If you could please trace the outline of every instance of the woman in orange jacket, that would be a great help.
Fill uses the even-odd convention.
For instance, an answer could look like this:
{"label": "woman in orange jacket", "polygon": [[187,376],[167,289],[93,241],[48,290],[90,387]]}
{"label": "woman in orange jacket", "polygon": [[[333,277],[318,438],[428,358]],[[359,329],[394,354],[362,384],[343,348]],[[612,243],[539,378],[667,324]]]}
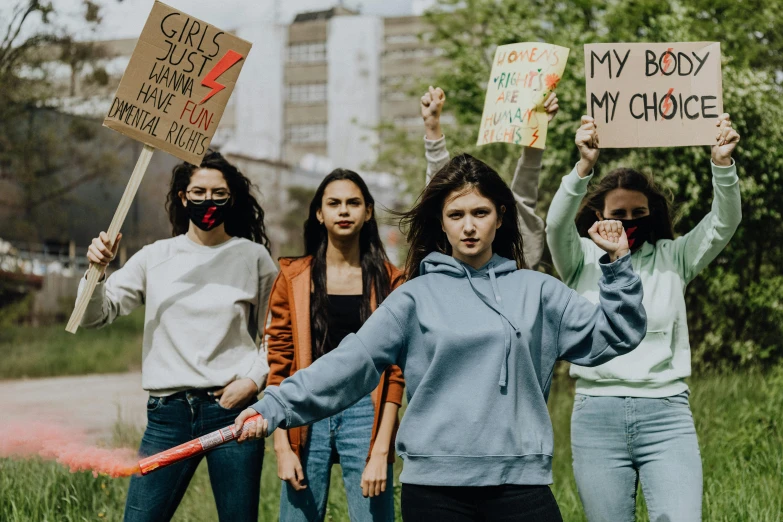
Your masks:
{"label": "woman in orange jacket", "polygon": [[[346,335],[356,332],[375,309],[401,281],[401,274],[389,261],[380,238],[374,214],[374,200],[362,178],[353,171],[338,169],[328,175],[319,186],[311,203],[304,229],[305,253],[304,257],[280,259],[280,272],[273,286],[269,304],[270,317],[266,331],[270,369],[268,384],[274,386],[337,346]],[[344,411],[307,427],[275,431],[274,438],[279,476],[284,482],[281,494],[280,520],[284,522],[323,520],[326,512],[331,466],[338,461],[341,465],[351,521],[394,521],[392,466],[394,459],[394,441],[404,386],[401,369],[393,365],[382,375],[379,385],[372,393]]]}

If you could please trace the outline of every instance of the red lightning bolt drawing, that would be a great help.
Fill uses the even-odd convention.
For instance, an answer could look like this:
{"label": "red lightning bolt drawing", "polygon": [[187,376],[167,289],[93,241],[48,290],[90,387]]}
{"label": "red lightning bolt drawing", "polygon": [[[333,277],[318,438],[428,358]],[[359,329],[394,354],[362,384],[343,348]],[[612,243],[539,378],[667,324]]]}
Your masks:
{"label": "red lightning bolt drawing", "polygon": [[537,129],[532,133],[532,137],[534,138],[528,146],[530,146],[532,147],[534,143],[538,140],[539,136],[538,135],[539,130]]}
{"label": "red lightning bolt drawing", "polygon": [[672,108],[672,103],[671,96],[673,92],[674,88],[670,88],[664,98],[662,102],[662,116],[667,116],[669,112]]}
{"label": "red lightning bolt drawing", "polygon": [[224,84],[217,83],[216,79],[244,57],[242,55],[230,49],[207,74],[202,80],[201,84],[212,89],[199,103],[199,105],[204,103],[216,94],[225,88]]}
{"label": "red lightning bolt drawing", "polygon": [[203,223],[207,224],[210,229],[213,226],[215,222],[215,218],[211,217],[217,209],[217,207],[213,206],[208,209],[203,218],[202,223]]}
{"label": "red lightning bolt drawing", "polygon": [[629,248],[632,248],[635,242],[636,238],[632,237],[637,229],[639,227],[632,227],[625,231],[627,232],[626,233],[629,245]]}
{"label": "red lightning bolt drawing", "polygon": [[672,50],[673,52],[673,48],[668,48],[666,53],[664,53],[662,65],[661,70],[661,74],[664,75],[664,73],[668,71],[669,66],[671,63],[671,58],[673,55]]}

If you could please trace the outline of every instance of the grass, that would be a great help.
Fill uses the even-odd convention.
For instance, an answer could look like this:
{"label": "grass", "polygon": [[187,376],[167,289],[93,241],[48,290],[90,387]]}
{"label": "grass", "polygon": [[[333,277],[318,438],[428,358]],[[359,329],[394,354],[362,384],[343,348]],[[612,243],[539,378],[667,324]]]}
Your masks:
{"label": "grass", "polygon": [[45,377],[97,373],[112,373],[138,370],[141,365],[141,359],[144,311],[142,307],[128,316],[120,318],[107,328],[87,330],[81,327],[75,335],[66,332],[64,324],[47,325],[33,328],[28,326],[11,326],[0,329],[0,353],[2,357],[0,368],[0,379]]}
{"label": "grass", "polygon": [[[783,519],[783,422],[779,413],[783,410],[783,368],[769,374],[751,373],[715,375],[693,379],[691,401],[698,430],[704,467],[704,519],[713,522],[778,522]],[[114,480],[85,473],[73,474],[55,464],[37,460],[21,461],[0,460],[0,521],[46,521],[121,520],[128,480]],[[555,383],[549,402],[555,432],[554,491],[565,521],[584,521],[571,469],[569,430],[573,391],[569,379],[561,379]],[[205,465],[202,463],[174,519],[181,522],[215,521],[217,517]],[[269,439],[262,480],[260,521],[277,520],[280,483],[276,476],[276,463]],[[334,471],[329,503],[328,520],[343,521],[348,519],[341,478],[337,466]],[[118,445],[137,445],[141,435],[138,429],[118,423],[112,443]],[[641,499],[636,520],[649,521]],[[395,482],[395,491],[399,518],[399,481]],[[396,474],[402,469],[398,459]]]}

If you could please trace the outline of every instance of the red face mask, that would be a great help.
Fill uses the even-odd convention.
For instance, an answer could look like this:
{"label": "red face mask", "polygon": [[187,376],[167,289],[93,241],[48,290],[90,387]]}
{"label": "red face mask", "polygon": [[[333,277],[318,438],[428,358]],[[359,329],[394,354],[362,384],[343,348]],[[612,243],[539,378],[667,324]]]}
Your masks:
{"label": "red face mask", "polygon": [[650,215],[639,218],[630,220],[619,220],[622,224],[625,230],[628,239],[629,247],[632,251],[638,250],[644,243],[649,241],[652,235],[652,223],[651,216]]}

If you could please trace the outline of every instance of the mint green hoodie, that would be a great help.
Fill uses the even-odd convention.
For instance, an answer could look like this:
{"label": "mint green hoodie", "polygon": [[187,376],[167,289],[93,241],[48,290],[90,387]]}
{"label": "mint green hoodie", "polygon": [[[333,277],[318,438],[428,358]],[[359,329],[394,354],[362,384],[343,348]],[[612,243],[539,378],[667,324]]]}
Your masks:
{"label": "mint green hoodie", "polygon": [[[690,350],[684,292],[688,283],[720,253],[735,232],[741,220],[741,207],[738,177],[733,161],[730,167],[712,166],[714,194],[711,210],[692,231],[673,240],[659,240],[654,245],[647,243],[631,255],[634,271],[640,275],[644,291],[643,303],[647,313],[647,334],[637,349],[599,366],[588,368],[572,366],[569,374],[577,379],[576,393],[600,396],[666,397],[681,393],[688,389],[684,379],[691,374]],[[564,282],[590,301],[598,303],[599,295],[598,281],[601,275],[598,259],[604,254],[589,238],[580,238],[574,221],[592,175],[580,179],[575,169],[564,177],[550,207],[546,222],[546,236],[555,267]]]}

